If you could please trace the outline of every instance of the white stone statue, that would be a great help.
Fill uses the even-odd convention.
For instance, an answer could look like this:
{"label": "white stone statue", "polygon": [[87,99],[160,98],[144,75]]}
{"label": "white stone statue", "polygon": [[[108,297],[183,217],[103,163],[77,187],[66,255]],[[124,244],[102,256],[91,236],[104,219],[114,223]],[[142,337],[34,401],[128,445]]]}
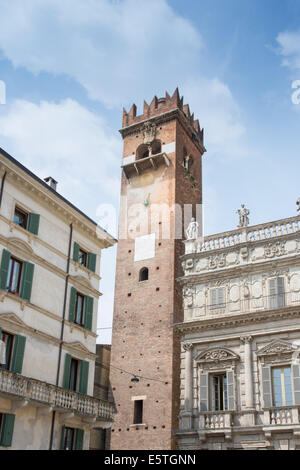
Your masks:
{"label": "white stone statue", "polygon": [[239,223],[238,228],[245,227],[247,227],[249,224],[249,220],[248,216],[250,213],[251,212],[247,209],[246,209],[244,204],[242,204],[240,209],[236,212],[239,214]]}
{"label": "white stone statue", "polygon": [[194,240],[198,238],[199,226],[198,222],[196,222],[195,218],[192,218],[191,221],[186,230],[186,236],[187,240]]}
{"label": "white stone statue", "polygon": [[297,211],[299,211],[300,213],[300,198],[299,198],[296,203],[298,207]]}

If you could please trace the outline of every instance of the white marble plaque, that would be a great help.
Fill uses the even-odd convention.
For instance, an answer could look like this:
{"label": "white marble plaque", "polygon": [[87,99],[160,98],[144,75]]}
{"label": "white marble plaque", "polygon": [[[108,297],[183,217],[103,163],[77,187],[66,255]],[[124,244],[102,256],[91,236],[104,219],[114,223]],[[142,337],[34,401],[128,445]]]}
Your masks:
{"label": "white marble plaque", "polygon": [[155,235],[154,233],[149,235],[138,237],[135,240],[135,247],[134,260],[135,262],[153,258],[155,257]]}

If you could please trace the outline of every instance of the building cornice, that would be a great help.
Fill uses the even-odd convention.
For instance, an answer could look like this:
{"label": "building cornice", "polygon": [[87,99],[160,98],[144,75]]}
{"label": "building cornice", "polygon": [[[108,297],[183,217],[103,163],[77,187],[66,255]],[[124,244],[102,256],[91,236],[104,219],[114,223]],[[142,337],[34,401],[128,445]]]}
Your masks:
{"label": "building cornice", "polygon": [[173,325],[175,332],[180,334],[185,333],[193,333],[213,330],[228,329],[264,323],[269,322],[273,322],[300,318],[300,306],[296,307],[285,307],[282,309],[264,311],[260,311],[244,314],[246,313],[226,316],[226,317],[185,322],[179,323]]}

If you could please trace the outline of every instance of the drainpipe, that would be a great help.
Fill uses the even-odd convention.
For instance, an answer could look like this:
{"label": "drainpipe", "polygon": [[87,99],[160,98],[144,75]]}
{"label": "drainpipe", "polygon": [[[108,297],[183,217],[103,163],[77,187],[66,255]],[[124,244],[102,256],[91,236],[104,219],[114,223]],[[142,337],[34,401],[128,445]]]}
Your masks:
{"label": "drainpipe", "polygon": [[0,193],[0,207],[1,207],[3,195],[4,185],[7,173],[6,170],[2,178]]}
{"label": "drainpipe", "polygon": [[[69,278],[70,265],[71,253],[72,238],[73,232],[73,226],[71,222],[70,227],[69,242],[68,253],[67,268],[66,272],[65,289],[63,307],[63,315],[61,328],[60,341],[58,361],[56,380],[56,386],[60,385],[59,384],[59,380],[61,365],[62,348],[63,342],[64,331],[65,321],[66,305],[68,288]],[[50,437],[49,450],[52,450],[53,440],[54,428],[56,412],[54,410],[52,414],[51,430]]]}

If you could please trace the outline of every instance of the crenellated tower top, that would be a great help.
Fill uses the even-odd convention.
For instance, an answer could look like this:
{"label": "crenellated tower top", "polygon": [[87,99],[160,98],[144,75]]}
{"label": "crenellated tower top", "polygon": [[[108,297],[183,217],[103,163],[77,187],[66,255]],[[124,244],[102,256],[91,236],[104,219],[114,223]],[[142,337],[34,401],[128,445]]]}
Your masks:
{"label": "crenellated tower top", "polygon": [[144,101],[143,114],[137,116],[137,108],[135,104],[132,105],[130,111],[128,112],[123,108],[122,130],[138,124],[150,119],[169,113],[173,111],[177,111],[193,129],[194,132],[202,144],[203,144],[204,131],[200,127],[198,119],[194,119],[194,112],[192,115],[188,104],[183,104],[184,97],[180,97],[178,87],[175,91],[171,97],[166,91],[165,97],[161,98],[154,97],[149,106],[146,101]]}

